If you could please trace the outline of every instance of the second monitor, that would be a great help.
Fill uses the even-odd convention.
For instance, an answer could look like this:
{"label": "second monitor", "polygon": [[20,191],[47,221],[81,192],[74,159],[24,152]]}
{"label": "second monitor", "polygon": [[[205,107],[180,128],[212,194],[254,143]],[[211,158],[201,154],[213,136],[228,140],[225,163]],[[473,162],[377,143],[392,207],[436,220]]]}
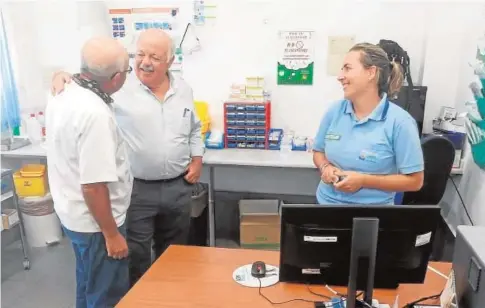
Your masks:
{"label": "second monitor", "polygon": [[[425,277],[428,261],[431,253],[434,236],[440,217],[440,208],[436,206],[372,206],[348,205],[334,206],[312,205],[283,205],[281,215],[280,279],[283,282],[315,283],[342,286],[347,286],[349,282],[349,268],[350,262],[354,219],[365,219],[370,218],[378,221],[377,240],[377,255],[375,265],[375,275],[373,287],[378,288],[397,288],[399,283],[422,283]],[[357,289],[365,291],[367,284],[366,275],[357,275]],[[360,265],[360,271],[369,269],[369,263]]]}

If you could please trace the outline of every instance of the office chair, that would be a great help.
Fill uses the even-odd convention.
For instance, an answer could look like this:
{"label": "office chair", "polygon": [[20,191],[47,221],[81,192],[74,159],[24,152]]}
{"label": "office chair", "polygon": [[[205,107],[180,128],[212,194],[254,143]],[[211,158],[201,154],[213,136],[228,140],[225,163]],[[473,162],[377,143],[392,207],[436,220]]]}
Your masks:
{"label": "office chair", "polygon": [[[428,135],[421,140],[424,159],[424,181],[423,186],[419,191],[413,192],[408,192],[404,193],[402,205],[437,205],[441,200],[446,189],[448,178],[450,175],[455,155],[455,150],[451,141],[444,137],[433,135]],[[445,221],[441,219],[437,230],[431,259],[438,261],[442,260],[445,243],[446,231],[448,227]]]}
{"label": "office chair", "polygon": [[455,150],[451,141],[444,137],[433,135],[428,135],[422,139],[421,143],[423,152],[424,162],[424,181],[423,186],[419,191],[413,192],[407,192],[404,194],[402,204],[409,205],[437,205],[441,200],[446,189],[447,181],[451,171],[455,155]]}

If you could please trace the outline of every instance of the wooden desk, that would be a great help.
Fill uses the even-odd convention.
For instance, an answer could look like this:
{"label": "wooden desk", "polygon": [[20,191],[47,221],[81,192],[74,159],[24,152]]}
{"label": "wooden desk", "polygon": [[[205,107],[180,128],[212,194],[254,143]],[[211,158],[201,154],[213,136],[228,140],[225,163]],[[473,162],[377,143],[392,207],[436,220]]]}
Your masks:
{"label": "wooden desk", "polygon": [[[259,294],[257,288],[246,288],[233,281],[232,276],[233,271],[239,266],[261,260],[268,264],[279,265],[279,252],[267,251],[198,247],[171,246],[153,265],[148,271],[118,304],[116,308],[141,307],[147,308],[154,307],[218,307],[223,308],[252,307],[274,307]],[[439,293],[446,283],[445,279],[432,271],[428,271],[425,283],[421,285],[402,285],[396,290],[374,290],[374,297],[378,299],[380,303],[392,304],[399,293],[399,307],[413,300]],[[301,298],[318,301],[324,300],[308,292],[307,285],[280,283],[274,286],[262,289],[262,293],[274,302],[284,301],[296,298]],[[443,263],[430,263],[434,268],[447,275],[451,269],[451,264]],[[314,307],[312,303],[298,302],[292,302],[282,307]],[[312,286],[312,291],[329,296],[333,295],[326,288],[319,286]],[[345,293],[345,288],[334,288],[341,293]]]}

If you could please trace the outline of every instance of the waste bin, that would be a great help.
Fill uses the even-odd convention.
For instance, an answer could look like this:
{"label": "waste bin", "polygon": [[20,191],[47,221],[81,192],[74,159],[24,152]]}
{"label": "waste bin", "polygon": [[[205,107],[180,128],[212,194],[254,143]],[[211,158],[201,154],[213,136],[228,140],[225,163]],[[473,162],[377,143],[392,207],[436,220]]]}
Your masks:
{"label": "waste bin", "polygon": [[60,222],[54,210],[53,202],[51,194],[47,193],[44,197],[27,197],[19,199],[19,206],[24,222],[24,227],[28,245],[32,247],[43,247],[58,243],[62,238],[62,231]]}
{"label": "waste bin", "polygon": [[196,183],[193,190],[192,199],[191,224],[189,234],[189,245],[200,246],[207,246],[208,232],[208,188],[206,184],[200,183]]}

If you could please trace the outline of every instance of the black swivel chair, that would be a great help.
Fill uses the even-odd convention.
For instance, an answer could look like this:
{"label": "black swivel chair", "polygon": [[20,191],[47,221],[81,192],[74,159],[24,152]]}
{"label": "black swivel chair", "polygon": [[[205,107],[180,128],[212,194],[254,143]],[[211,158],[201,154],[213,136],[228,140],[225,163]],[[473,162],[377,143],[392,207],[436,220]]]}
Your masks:
{"label": "black swivel chair", "polygon": [[455,155],[455,150],[451,141],[444,137],[433,135],[428,135],[421,140],[424,159],[424,184],[420,191],[412,192],[407,192],[404,194],[402,204],[411,205],[437,205],[441,200],[446,189],[447,181],[451,171]]}
{"label": "black swivel chair", "polygon": [[[405,192],[402,203],[404,205],[437,205],[441,201],[447,186],[447,182],[450,175],[455,155],[455,149],[451,141],[444,137],[433,135],[428,135],[421,140],[424,159],[424,181],[423,186],[419,191],[413,192]],[[441,260],[443,256],[443,250],[445,243],[446,230],[448,227],[445,221],[441,219],[437,232],[435,240],[435,244],[433,248],[432,259],[437,260]]]}

